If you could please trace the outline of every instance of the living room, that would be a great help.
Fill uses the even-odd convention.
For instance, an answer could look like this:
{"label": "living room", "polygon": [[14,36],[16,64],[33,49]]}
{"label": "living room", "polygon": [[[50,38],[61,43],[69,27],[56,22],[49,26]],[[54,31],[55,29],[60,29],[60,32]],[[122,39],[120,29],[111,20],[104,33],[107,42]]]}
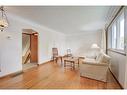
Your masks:
{"label": "living room", "polygon": [[[0,48],[0,78],[1,83],[0,84],[0,88],[21,88],[19,89],[45,88],[54,89],[52,88],[60,89],[58,88],[65,89],[63,88],[70,89],[99,89],[97,88],[104,89],[116,89],[127,88],[127,67],[126,60],[127,62],[126,51],[126,40],[127,34],[125,24],[126,26],[127,18],[126,16],[127,12],[126,6],[3,6],[4,9],[7,16],[7,19],[9,23],[8,27],[3,30],[0,34],[0,44],[2,45]],[[40,65],[23,71],[22,60],[22,37],[23,29],[31,29],[38,32],[38,60],[37,64]],[[96,80],[100,76],[95,77],[95,79],[90,77],[86,78],[86,73],[85,73],[84,77],[80,77],[80,72],[85,72],[93,74],[96,70],[91,73],[89,68],[88,71],[80,71],[80,64],[87,63],[86,60],[88,58],[96,58],[101,50],[111,58],[111,62],[109,68],[108,66],[109,71],[108,80],[100,81]],[[79,62],[79,68],[76,64],[75,69],[70,68],[66,68],[65,63],[65,57],[68,53],[68,49],[72,55],[71,59],[72,63],[71,63],[69,58],[69,64],[73,64],[73,60],[72,57],[78,57]],[[53,61],[51,61],[53,56],[52,48],[56,48],[59,56],[62,56],[62,63],[59,58],[58,62],[55,62],[57,58]],[[65,73],[68,73],[67,76],[72,77],[72,83],[68,83],[69,79],[67,80],[65,79],[67,78]],[[124,17],[124,24],[118,24],[122,22]],[[116,24],[117,28],[114,28],[114,21]],[[124,32],[118,32],[110,32],[113,31],[124,31]],[[43,72],[48,72],[43,75],[40,74]],[[121,26],[124,30],[120,30]],[[28,81],[24,83],[28,77]],[[54,73],[55,75],[49,76]],[[119,33],[122,35],[119,37]],[[62,78],[65,78],[62,82]],[[106,77],[105,73],[103,76]],[[34,78],[39,77],[36,79],[32,79]],[[100,85],[99,87],[95,84]],[[111,36],[116,34],[116,36]],[[58,77],[58,82],[56,81]],[[40,73],[38,73],[40,69]],[[102,78],[99,80],[103,80]],[[32,85],[37,84],[34,86]],[[42,83],[45,82],[45,84]],[[55,82],[53,83],[49,82]]]}

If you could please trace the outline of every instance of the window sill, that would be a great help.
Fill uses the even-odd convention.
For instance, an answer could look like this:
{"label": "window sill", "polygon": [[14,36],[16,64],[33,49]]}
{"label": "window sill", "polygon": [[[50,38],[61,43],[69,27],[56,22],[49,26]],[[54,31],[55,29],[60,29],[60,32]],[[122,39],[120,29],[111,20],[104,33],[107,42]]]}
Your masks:
{"label": "window sill", "polygon": [[126,56],[126,55],[125,51],[116,49],[109,48],[111,49],[108,49],[108,51],[111,51],[122,55]]}

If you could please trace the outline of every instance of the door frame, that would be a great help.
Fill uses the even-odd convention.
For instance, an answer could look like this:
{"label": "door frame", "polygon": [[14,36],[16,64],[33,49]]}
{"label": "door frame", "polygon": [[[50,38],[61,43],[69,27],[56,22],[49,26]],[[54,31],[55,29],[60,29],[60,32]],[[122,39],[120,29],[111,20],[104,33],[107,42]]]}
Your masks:
{"label": "door frame", "polygon": [[30,48],[31,50],[31,45],[32,39],[31,41],[31,36],[37,34],[37,65],[38,63],[38,58],[39,60],[38,55],[39,55],[38,52],[39,54],[38,49],[39,49],[38,46],[38,33],[36,32],[37,33],[30,34]]}
{"label": "door frame", "polygon": [[[26,31],[30,29],[22,29],[22,35],[20,36],[23,36],[23,34],[30,35],[37,34],[37,38],[38,36],[37,41],[37,46],[38,44],[37,49],[37,56],[38,54],[37,59],[37,66],[39,66],[39,33],[34,31],[32,28],[31,30],[35,32],[33,33],[29,33],[29,30],[27,33]],[[30,44],[31,44],[31,36],[30,38]],[[23,66],[22,69],[23,71]],[[22,40],[23,42],[23,39]],[[30,46],[31,46],[31,45],[30,45]]]}

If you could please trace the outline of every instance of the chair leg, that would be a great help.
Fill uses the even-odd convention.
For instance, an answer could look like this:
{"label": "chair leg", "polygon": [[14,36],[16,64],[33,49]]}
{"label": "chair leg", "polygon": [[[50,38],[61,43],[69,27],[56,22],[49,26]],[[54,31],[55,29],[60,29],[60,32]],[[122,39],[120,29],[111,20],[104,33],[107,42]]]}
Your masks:
{"label": "chair leg", "polygon": [[56,64],[58,59],[59,58],[56,58]]}
{"label": "chair leg", "polygon": [[66,67],[66,61],[64,59],[64,67]]}
{"label": "chair leg", "polygon": [[53,56],[53,60],[54,62],[54,58]]}
{"label": "chair leg", "polygon": [[73,69],[75,69],[75,62],[73,62]]}
{"label": "chair leg", "polygon": [[53,57],[53,63],[55,60],[57,64],[57,58]]}
{"label": "chair leg", "polygon": [[79,68],[80,59],[78,59],[78,66]]}
{"label": "chair leg", "polygon": [[63,61],[62,58],[62,57],[60,58],[61,60],[61,65]]}

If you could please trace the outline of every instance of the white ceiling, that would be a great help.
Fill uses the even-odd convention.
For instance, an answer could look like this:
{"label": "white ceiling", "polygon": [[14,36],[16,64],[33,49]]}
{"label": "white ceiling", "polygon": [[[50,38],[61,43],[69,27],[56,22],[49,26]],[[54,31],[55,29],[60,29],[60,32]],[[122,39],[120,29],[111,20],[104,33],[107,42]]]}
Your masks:
{"label": "white ceiling", "polygon": [[105,24],[107,19],[106,19],[108,14],[111,7],[109,6],[80,6],[75,7],[63,6],[53,6],[55,7],[47,6],[17,6],[13,7],[9,6],[11,7],[6,7],[8,12],[12,13],[27,19],[35,22],[42,25],[47,26],[47,27],[66,34],[80,33],[92,31],[96,31],[100,29],[104,28]]}

